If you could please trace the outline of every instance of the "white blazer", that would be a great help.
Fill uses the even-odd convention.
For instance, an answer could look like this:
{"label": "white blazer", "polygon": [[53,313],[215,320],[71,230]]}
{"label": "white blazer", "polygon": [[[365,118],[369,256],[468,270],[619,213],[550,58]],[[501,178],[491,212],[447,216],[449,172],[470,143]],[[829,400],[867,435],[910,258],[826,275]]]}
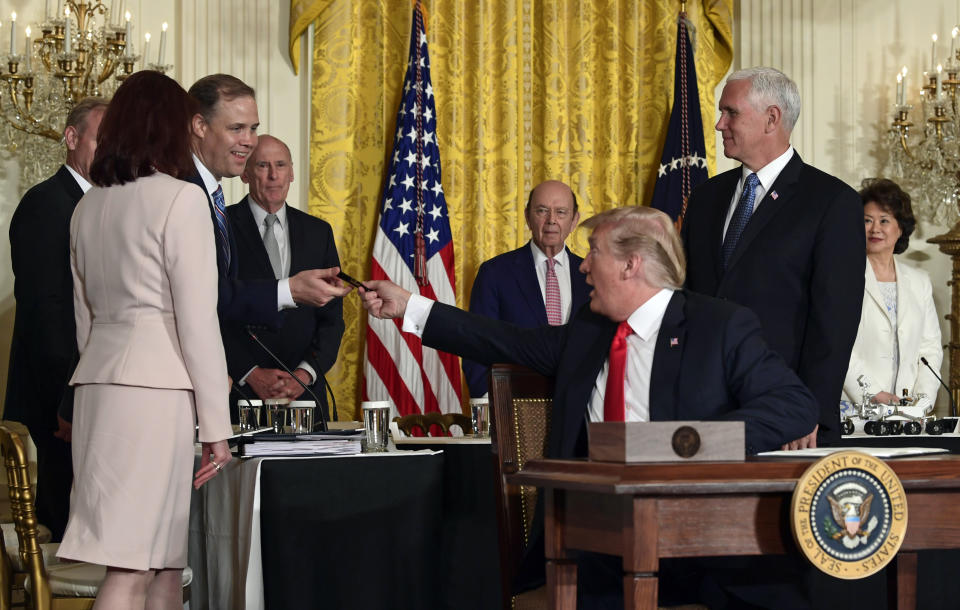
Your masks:
{"label": "white blazer", "polygon": [[103,383],[157,388],[193,390],[201,441],[218,441],[231,436],[228,401],[228,378],[217,313],[218,286],[215,242],[211,237],[213,227],[206,196],[198,186],[159,173],[122,185],[91,189],[80,201],[72,217],[70,242],[79,359],[71,384]]}
{"label": "white blazer", "polygon": [[895,256],[894,261],[897,280],[897,335],[899,343],[899,365],[895,388],[887,387],[892,370],[893,348],[892,329],[880,288],[870,262],[866,262],[865,279],[865,290],[858,332],[844,383],[842,399],[859,402],[862,392],[856,379],[861,375],[870,383],[870,392],[891,391],[899,397],[905,387],[911,395],[922,392],[935,402],[940,383],[920,360],[920,356],[925,357],[933,369],[939,372],[943,357],[940,326],[933,300],[931,282],[926,272],[898,262]]}

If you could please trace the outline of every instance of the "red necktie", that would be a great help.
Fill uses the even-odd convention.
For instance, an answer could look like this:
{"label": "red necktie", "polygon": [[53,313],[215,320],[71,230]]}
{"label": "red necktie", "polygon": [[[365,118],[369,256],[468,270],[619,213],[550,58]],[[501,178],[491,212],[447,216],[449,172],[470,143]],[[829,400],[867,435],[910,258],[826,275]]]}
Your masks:
{"label": "red necktie", "polygon": [[620,422],[625,421],[625,408],[624,397],[625,375],[627,348],[627,336],[633,332],[627,321],[622,321],[610,346],[608,374],[606,385],[604,405],[604,421],[611,422]]}

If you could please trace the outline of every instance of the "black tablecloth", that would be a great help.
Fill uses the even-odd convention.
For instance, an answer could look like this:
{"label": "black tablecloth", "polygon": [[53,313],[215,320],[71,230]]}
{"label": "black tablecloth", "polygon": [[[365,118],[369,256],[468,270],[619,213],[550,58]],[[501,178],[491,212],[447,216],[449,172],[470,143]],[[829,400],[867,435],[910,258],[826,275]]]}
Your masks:
{"label": "black tablecloth", "polygon": [[265,604],[269,610],[313,608],[390,609],[426,609],[438,607],[439,592],[434,575],[442,566],[443,456],[409,456],[316,460],[267,460],[261,465],[261,535]]}
{"label": "black tablecloth", "polygon": [[439,580],[438,607],[449,610],[487,610],[499,608],[501,604],[498,534],[495,498],[495,467],[489,444],[440,444],[434,445],[408,445],[410,449],[423,448],[442,449],[444,453],[443,478],[443,515],[441,529],[441,549],[442,565],[437,567]]}

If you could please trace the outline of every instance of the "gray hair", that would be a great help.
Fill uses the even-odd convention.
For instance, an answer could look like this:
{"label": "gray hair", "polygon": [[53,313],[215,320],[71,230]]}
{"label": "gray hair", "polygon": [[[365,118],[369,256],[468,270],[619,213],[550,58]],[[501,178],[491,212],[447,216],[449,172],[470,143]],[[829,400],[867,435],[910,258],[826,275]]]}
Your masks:
{"label": "gray hair", "polygon": [[759,66],[736,71],[727,78],[727,83],[743,80],[748,80],[751,84],[749,98],[754,107],[762,111],[766,106],[775,105],[780,108],[782,115],[782,122],[785,130],[789,135],[798,120],[801,108],[801,100],[797,86],[790,78],[780,71],[769,67]]}
{"label": "gray hair", "polygon": [[64,130],[68,127],[73,127],[82,135],[86,129],[86,120],[90,113],[98,109],[106,109],[109,102],[105,98],[99,97],[87,97],[80,100],[70,111],[66,119]]}
{"label": "gray hair", "polygon": [[657,288],[681,289],[685,279],[685,257],[682,243],[673,222],[668,215],[661,211],[647,206],[612,208],[585,220],[580,226],[594,231],[601,226],[610,225],[611,229],[608,235],[608,242],[614,255],[621,260],[633,255],[640,255],[644,261],[644,272],[648,283]]}

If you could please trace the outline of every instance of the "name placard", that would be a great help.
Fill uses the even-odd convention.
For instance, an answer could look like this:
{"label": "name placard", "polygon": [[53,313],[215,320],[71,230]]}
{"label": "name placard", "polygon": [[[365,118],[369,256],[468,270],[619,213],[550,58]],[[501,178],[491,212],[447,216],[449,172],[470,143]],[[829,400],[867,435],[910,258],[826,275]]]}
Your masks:
{"label": "name placard", "polygon": [[743,422],[667,421],[652,422],[602,422],[589,424],[589,456],[591,460],[623,463],[640,462],[712,461],[743,461],[745,456],[745,434]]}

